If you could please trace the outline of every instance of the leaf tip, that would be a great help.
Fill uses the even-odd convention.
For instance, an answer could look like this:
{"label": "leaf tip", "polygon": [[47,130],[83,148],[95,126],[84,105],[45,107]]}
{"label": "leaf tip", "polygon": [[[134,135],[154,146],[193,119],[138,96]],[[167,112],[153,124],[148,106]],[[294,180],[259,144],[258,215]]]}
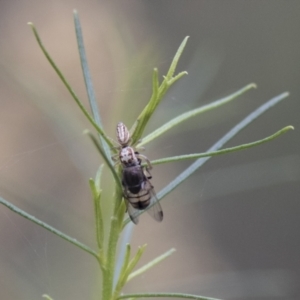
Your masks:
{"label": "leaf tip", "polygon": [[147,246],[147,244],[143,244],[145,245],[139,246],[139,249],[144,250]]}
{"label": "leaf tip", "polygon": [[48,300],[53,300],[49,295],[45,294],[43,294],[42,297]]}

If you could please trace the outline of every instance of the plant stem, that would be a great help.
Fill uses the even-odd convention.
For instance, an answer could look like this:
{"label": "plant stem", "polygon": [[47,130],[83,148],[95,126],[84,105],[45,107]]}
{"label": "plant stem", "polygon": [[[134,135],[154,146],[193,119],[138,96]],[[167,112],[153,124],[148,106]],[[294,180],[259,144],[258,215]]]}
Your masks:
{"label": "plant stem", "polygon": [[119,236],[121,229],[121,223],[119,219],[119,209],[122,209],[121,204],[122,195],[122,191],[116,182],[115,191],[114,202],[113,213],[111,218],[111,222],[109,235],[108,246],[106,256],[106,261],[105,270],[103,273],[102,297],[102,300],[111,300],[112,298],[114,286],[114,278],[115,268],[116,252],[117,244]]}

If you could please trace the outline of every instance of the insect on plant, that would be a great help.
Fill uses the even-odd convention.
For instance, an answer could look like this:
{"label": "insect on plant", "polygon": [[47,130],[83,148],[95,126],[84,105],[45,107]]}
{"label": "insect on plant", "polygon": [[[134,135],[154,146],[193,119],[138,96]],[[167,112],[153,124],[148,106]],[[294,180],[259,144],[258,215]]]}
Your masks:
{"label": "insect on plant", "polygon": [[[122,122],[118,122],[116,130],[118,143],[119,143],[119,153],[113,157],[114,160],[118,159],[116,164],[120,163],[122,167],[122,184],[127,210],[131,220],[136,224],[138,223],[138,216],[137,214],[139,210],[146,210],[153,218],[159,222],[163,220],[163,211],[158,201],[153,187],[150,181],[152,177],[149,170],[153,168],[148,158],[140,153],[132,147],[128,146],[131,140],[130,134],[126,126]],[[142,161],[146,161],[146,166],[142,166]]]}
{"label": "insect on plant", "polygon": [[[187,41],[188,37],[184,39],[177,51],[167,73],[160,83],[158,70],[154,68],[152,80],[153,84],[152,95],[148,103],[138,117],[133,126],[132,135],[123,123],[118,123],[116,131],[118,144],[117,148],[113,146],[112,139],[104,132],[91,81],[85,53],[79,18],[75,10],[74,14],[75,26],[79,52],[93,116],[89,113],[47,51],[42,42],[33,24],[29,23],[40,47],[51,65],[68,90],[82,112],[97,132],[99,137],[87,132],[95,145],[112,174],[115,182],[115,191],[112,199],[113,206],[109,226],[104,222],[102,202],[112,200],[106,199],[102,192],[101,178],[104,162],[99,168],[95,178],[89,180],[95,212],[95,232],[98,249],[94,249],[20,209],[0,196],[0,202],[12,211],[53,233],[84,251],[95,258],[102,274],[101,300],[119,300],[127,298],[133,299],[147,297],[187,298],[200,300],[207,299],[214,299],[195,295],[176,293],[156,293],[122,294],[123,287],[133,278],[143,273],[173,253],[174,249],[168,251],[138,269],[134,270],[145,249],[146,245],[139,247],[136,254],[132,254],[129,241],[120,247],[124,254],[120,251],[120,262],[117,269],[118,240],[130,220],[137,225],[138,217],[143,211],[147,211],[155,220],[162,221],[163,213],[159,202],[169,193],[201,167],[210,157],[251,148],[270,141],[294,128],[291,126],[287,126],[267,137],[250,143],[228,148],[220,149],[239,132],[267,110],[288,96],[287,91],[273,98],[258,108],[234,127],[211,147],[207,152],[187,154],[150,161],[147,157],[139,153],[140,147],[144,145],[178,125],[182,122],[234,100],[247,91],[255,87],[255,84],[250,84],[230,95],[224,98],[181,114],[146,136],[140,141],[148,122],[166,93],[175,82],[187,73],[183,71],[174,76],[176,67]],[[156,194],[150,181],[152,165],[187,160],[196,160],[160,191]],[[112,158],[116,162],[113,166],[110,151],[113,147],[116,153]],[[130,218],[124,218],[126,207]],[[49,295],[43,295],[48,299],[52,299]]]}

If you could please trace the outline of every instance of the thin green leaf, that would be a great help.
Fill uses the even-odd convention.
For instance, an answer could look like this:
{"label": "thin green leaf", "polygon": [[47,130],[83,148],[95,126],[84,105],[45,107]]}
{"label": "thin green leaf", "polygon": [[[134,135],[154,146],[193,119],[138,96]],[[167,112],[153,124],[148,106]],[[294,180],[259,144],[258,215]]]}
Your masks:
{"label": "thin green leaf", "polygon": [[176,156],[160,159],[152,161],[151,162],[152,165],[156,165],[166,163],[185,160],[190,159],[197,159],[202,157],[215,156],[225,154],[242,150],[245,150],[271,141],[277,138],[283,134],[289,131],[294,129],[294,127],[292,126],[287,126],[273,134],[263,139],[254,142],[241,145],[224,149],[217,151],[202,153],[191,154],[185,155]]}
{"label": "thin green leaf", "polygon": [[126,247],[125,258],[124,256],[123,264],[121,269],[119,278],[115,288],[115,295],[113,298],[115,299],[119,294],[122,288],[126,282],[126,279],[123,279],[127,277],[127,270],[129,263],[131,251],[131,247],[130,244],[127,244]]}
{"label": "thin green leaf", "polygon": [[44,46],[33,23],[29,22],[28,25],[31,26],[32,30],[37,41],[42,51],[46,57],[48,61],[55,71],[77,104],[83,113],[92,125],[101,136],[112,149],[113,145],[111,141],[104,132],[96,123],[92,117],[88,112],[73,90],[62,73],[56,65]]}
{"label": "thin green leaf", "polygon": [[178,74],[174,77],[168,81],[168,85],[170,86],[172,85],[181,78],[186,75],[187,75],[189,74],[185,71],[182,72]]}
{"label": "thin green leaf", "polygon": [[94,179],[92,178],[90,178],[89,181],[90,188],[92,192],[93,198],[94,198],[98,197],[99,193],[97,190],[96,186],[95,185]]}
{"label": "thin green leaf", "polygon": [[43,295],[42,296],[42,297],[48,300],[52,300],[54,299],[49,296],[50,295],[45,294]]}
{"label": "thin green leaf", "polygon": [[116,286],[113,299],[116,299],[120,293],[122,288],[123,288],[127,281],[127,279],[129,275],[140,259],[146,247],[146,245],[140,246],[136,254],[127,265],[127,266],[126,270],[121,271],[121,275],[118,282],[117,286]]}
{"label": "thin green leaf", "polygon": [[189,36],[186,36],[179,47],[174,57],[168,72],[166,76],[166,77],[169,81],[173,76],[179,60],[182,54],[188,40]]}
{"label": "thin green leaf", "polygon": [[100,264],[102,268],[104,265],[104,251],[103,247],[104,235],[104,224],[102,215],[102,211],[100,202],[101,198],[101,190],[98,189],[92,177],[89,181],[91,190],[93,195],[94,210],[95,216],[96,237],[98,248],[99,250],[99,254]]}
{"label": "thin green leaf", "polygon": [[99,191],[100,193],[101,187],[101,180],[104,167],[104,164],[101,164],[98,169],[96,174],[94,184],[95,182],[95,186],[98,192]]}
{"label": "thin green leaf", "polygon": [[133,131],[132,138],[132,144],[135,145],[141,137],[146,126],[150,118],[156,109],[165,94],[174,82],[180,78],[188,72],[182,72],[173,78],[174,73],[179,59],[186,44],[188,37],[186,37],[181,44],[175,55],[175,56],[171,64],[168,72],[160,86],[158,80],[158,73],[157,69],[154,69],[153,76],[153,88],[152,95],[148,103],[139,116],[133,126],[131,131]]}
{"label": "thin green leaf", "polygon": [[[124,259],[122,268],[120,274],[119,282],[122,282],[123,279],[126,275],[126,271],[128,267],[130,259],[131,249],[130,243],[126,245],[126,250]],[[118,284],[117,285],[118,287]]]}
{"label": "thin green leaf", "polygon": [[158,257],[154,259],[142,267],[135,271],[131,273],[128,277],[127,282],[134,278],[135,277],[145,272],[168,257],[173,254],[176,250],[175,248],[172,248]]}
{"label": "thin green leaf", "polygon": [[[255,110],[239,123],[235,126],[216,143],[210,148],[209,148],[207,152],[212,152],[216,151],[222,147],[226,143],[230,140],[238,133],[243,129],[268,110],[284,99],[289,96],[289,92],[285,92],[273,98]],[[200,167],[211,158],[209,156],[204,158],[199,158],[185,170],[181,173],[156,195],[159,201],[160,201],[168,194],[195,172]],[[130,218],[128,218],[124,221],[123,226],[124,226],[130,222]],[[138,216],[145,212],[141,211]]]}
{"label": "thin green leaf", "polygon": [[153,98],[157,98],[159,85],[158,74],[158,69],[156,68],[155,67],[153,71],[152,84],[152,92]]}
{"label": "thin green leaf", "polygon": [[[74,15],[75,30],[76,34],[78,47],[80,58],[85,83],[88,96],[89,102],[94,119],[97,125],[103,130],[103,127],[96,98],[95,93],[93,86],[86,55],[83,38],[80,20],[78,13],[75,9],[73,13]],[[99,133],[100,141],[105,153],[107,157],[110,157],[110,149],[105,141]]]}
{"label": "thin green leaf", "polygon": [[[125,229],[122,233],[121,240],[119,243],[119,251],[117,260],[116,264],[115,273],[115,278],[119,278],[120,271],[122,266],[125,254],[126,245],[128,244],[131,238],[132,232],[132,227],[135,226],[134,223],[131,222]],[[125,206],[125,201],[123,201],[122,202]],[[123,223],[124,217],[123,218],[121,223]],[[121,224],[121,225],[123,229],[123,224]]]}
{"label": "thin green leaf", "polygon": [[140,293],[138,294],[127,294],[119,296],[118,299],[137,298],[180,298],[187,299],[206,300],[221,300],[214,298],[201,296],[189,294],[177,293]]}
{"label": "thin green leaf", "polygon": [[120,190],[122,190],[122,187],[120,179],[114,167],[111,163],[111,162],[106,156],[104,152],[104,150],[95,137],[92,133],[87,130],[85,130],[84,133],[88,135],[91,139],[94,144],[105,161],[111,171],[116,182]]}
{"label": "thin green leaf", "polygon": [[127,276],[129,275],[140,259],[145,250],[147,245],[145,243],[144,245],[139,247],[137,252],[135,256],[132,259],[128,265],[127,271],[128,275]]}
{"label": "thin green leaf", "polygon": [[253,88],[257,88],[255,84],[251,83],[243,88],[228,96],[218,100],[206,105],[200,107],[184,113],[176,117],[165,124],[151,133],[147,136],[143,138],[141,142],[136,146],[138,147],[143,146],[164,133],[169,130],[178,125],[184,121],[189,119],[197,115],[213,109],[221,106],[235,99],[247,91]]}
{"label": "thin green leaf", "polygon": [[58,230],[44,222],[29,214],[12,204],[1,197],[0,198],[0,203],[7,207],[8,208],[12,211],[23,217],[40,226],[53,233],[54,234],[67,241],[93,256],[98,260],[98,254],[93,250],[84,244]]}

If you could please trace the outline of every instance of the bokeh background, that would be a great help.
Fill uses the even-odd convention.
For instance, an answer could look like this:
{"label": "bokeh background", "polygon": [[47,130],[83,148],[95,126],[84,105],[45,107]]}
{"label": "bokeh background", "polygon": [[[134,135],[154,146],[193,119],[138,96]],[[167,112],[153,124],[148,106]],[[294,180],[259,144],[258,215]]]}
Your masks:
{"label": "bokeh background", "polygon": [[[150,97],[152,69],[158,66],[161,77],[166,71],[181,41],[188,35],[190,39],[178,66],[178,71],[188,71],[189,75],[180,80],[167,95],[147,128],[147,133],[179,114],[225,96],[253,81],[259,86],[232,103],[188,121],[147,146],[146,155],[151,159],[187,153],[203,152],[254,109],[274,96],[289,90],[291,96],[258,119],[231,141],[228,146],[249,142],[268,136],[286,125],[294,125],[296,130],[268,144],[245,151],[214,158],[163,200],[164,222],[158,224],[144,214],[132,235],[133,250],[146,242],[148,246],[140,266],[173,247],[178,251],[158,266],[128,284],[124,292],[186,292],[224,299],[300,299],[299,176],[299,155],[300,37],[300,2],[296,0],[251,0],[188,0],[50,1],[0,1],[0,195],[31,214],[85,243],[95,248],[93,209],[88,183],[102,161],[88,138],[82,133],[85,128],[91,128],[42,54],[27,23],[31,21],[36,25],[46,47],[82,101],[88,104],[76,44],[72,12],[76,8],[80,15],[88,59],[105,129],[114,138],[116,123],[121,120],[130,127]],[[39,299],[45,292],[55,299],[99,299],[101,277],[94,258],[2,206],[0,212],[0,298],[4,300]],[[153,183],[158,192],[191,162],[155,166]],[[111,188],[104,179],[105,199],[111,198]],[[104,203],[108,216],[110,204]]]}

